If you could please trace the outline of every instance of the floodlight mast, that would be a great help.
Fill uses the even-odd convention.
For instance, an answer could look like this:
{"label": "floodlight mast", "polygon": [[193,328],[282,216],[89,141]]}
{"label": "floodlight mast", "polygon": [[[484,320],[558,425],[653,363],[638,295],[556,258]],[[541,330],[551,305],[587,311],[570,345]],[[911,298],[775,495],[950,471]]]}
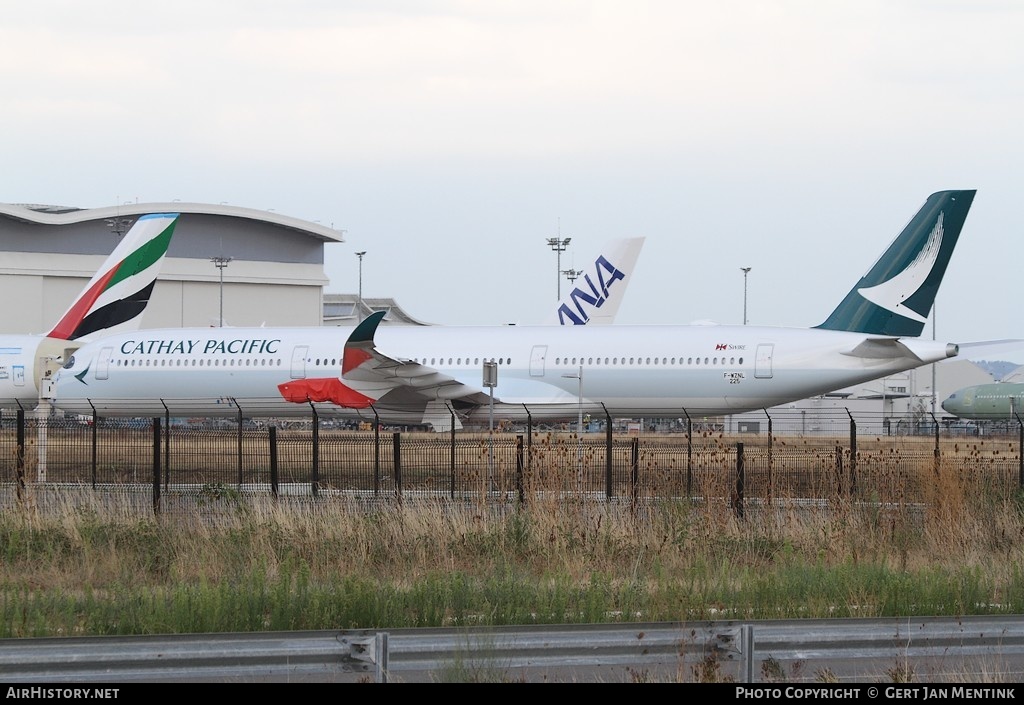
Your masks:
{"label": "floodlight mast", "polygon": [[362,274],[362,266],[363,258],[367,251],[360,251],[355,253],[358,258],[359,262],[358,295],[359,303],[362,304],[363,297],[362,294],[362,283],[363,279]]}
{"label": "floodlight mast", "polygon": [[233,258],[229,257],[217,256],[211,258],[211,262],[213,262],[219,271],[220,304],[219,321],[219,327],[224,327],[224,270]]}
{"label": "floodlight mast", "polygon": [[564,238],[556,237],[554,238],[547,238],[547,243],[557,254],[556,278],[557,280],[557,300],[561,300],[560,288],[562,271],[560,263],[561,253],[566,250],[572,238]]}

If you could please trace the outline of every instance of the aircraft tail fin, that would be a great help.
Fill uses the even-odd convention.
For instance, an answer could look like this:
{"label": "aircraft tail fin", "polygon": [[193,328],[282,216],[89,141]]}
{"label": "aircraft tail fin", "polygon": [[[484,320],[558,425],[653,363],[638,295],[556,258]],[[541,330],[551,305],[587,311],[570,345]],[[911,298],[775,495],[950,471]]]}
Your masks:
{"label": "aircraft tail fin", "polygon": [[930,313],[940,284],[975,195],[976,190],[951,190],[933,193],[869,271],[864,275],[827,319],[815,328],[895,336],[919,336]]}
{"label": "aircraft tail fin", "polygon": [[544,324],[567,325],[591,325],[612,323],[631,280],[645,237],[614,239],[604,247],[594,261],[592,271],[579,272],[580,278],[574,281],[574,288],[561,299],[554,313],[546,320]]}
{"label": "aircraft tail fin", "polygon": [[179,214],[150,214],[141,216],[124,236],[104,263],[49,333],[48,337],[69,340],[76,340],[102,333],[139,328],[142,314],[148,303],[170,242]]}

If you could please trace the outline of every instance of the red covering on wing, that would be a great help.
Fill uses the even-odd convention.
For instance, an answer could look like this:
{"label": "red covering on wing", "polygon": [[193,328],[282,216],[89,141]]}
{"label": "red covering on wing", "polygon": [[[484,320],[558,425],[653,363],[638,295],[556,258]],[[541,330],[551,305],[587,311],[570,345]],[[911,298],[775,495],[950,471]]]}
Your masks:
{"label": "red covering on wing", "polygon": [[364,350],[357,348],[352,348],[346,347],[344,351],[342,373],[344,374],[357,367],[372,357],[370,353]]}
{"label": "red covering on wing", "polygon": [[338,378],[313,378],[287,382],[277,385],[283,398],[287,401],[297,403],[320,402],[330,402],[342,407],[356,409],[367,408],[376,401],[346,386]]}

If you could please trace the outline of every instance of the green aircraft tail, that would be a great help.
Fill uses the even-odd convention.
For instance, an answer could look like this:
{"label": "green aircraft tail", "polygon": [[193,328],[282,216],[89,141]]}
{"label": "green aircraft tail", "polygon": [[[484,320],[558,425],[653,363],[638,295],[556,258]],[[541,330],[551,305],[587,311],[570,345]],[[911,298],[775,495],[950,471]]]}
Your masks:
{"label": "green aircraft tail", "polygon": [[816,328],[892,336],[919,336],[930,313],[940,284],[975,195],[976,190],[951,190],[933,193],[922,207],[874,265],[825,321]]}

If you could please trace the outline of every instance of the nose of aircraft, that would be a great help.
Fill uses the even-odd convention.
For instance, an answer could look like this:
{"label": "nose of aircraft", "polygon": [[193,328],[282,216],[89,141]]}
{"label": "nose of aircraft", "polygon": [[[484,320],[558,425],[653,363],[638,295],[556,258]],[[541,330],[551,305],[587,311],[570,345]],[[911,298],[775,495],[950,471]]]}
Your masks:
{"label": "nose of aircraft", "polygon": [[956,405],[956,394],[952,394],[942,401],[940,405],[942,409],[949,413],[954,413],[954,408]]}

